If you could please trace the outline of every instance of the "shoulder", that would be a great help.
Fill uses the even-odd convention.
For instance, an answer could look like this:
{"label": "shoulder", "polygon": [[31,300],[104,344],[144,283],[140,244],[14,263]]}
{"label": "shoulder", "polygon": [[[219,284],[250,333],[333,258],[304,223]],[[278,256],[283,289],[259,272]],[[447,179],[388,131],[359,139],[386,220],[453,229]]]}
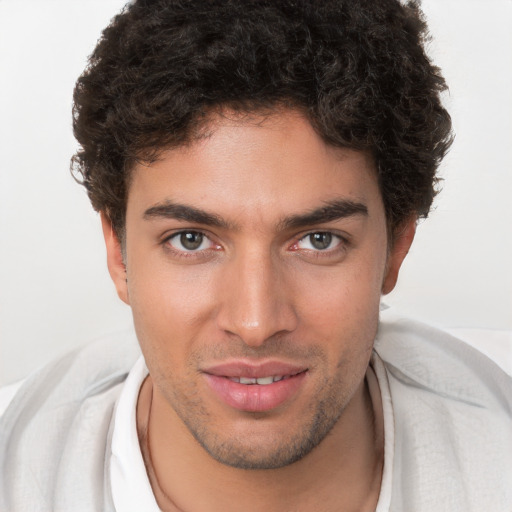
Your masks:
{"label": "shoulder", "polygon": [[386,311],[382,317],[374,350],[382,360],[386,370],[394,419],[393,510],[414,510],[418,512],[448,509],[452,511],[512,510],[512,489],[508,484],[512,479],[512,378],[490,359],[472,347],[443,331]]}
{"label": "shoulder", "polygon": [[402,316],[392,311],[386,311],[382,314],[375,346],[375,350],[383,360],[389,374],[405,385],[413,386],[443,397],[472,404],[476,406],[491,407],[495,405],[512,415],[512,377],[485,355],[470,345],[446,332],[428,325]]}
{"label": "shoulder", "polygon": [[16,391],[11,403],[5,414],[6,419],[12,417],[15,411],[29,406],[31,410],[40,412],[54,409],[65,404],[77,406],[81,401],[98,394],[123,380],[140,354],[140,350],[138,346],[134,332],[130,329],[101,337],[78,348],[49,363],[23,381]]}
{"label": "shoulder", "polygon": [[96,340],[66,355],[44,367],[22,384],[0,421],[0,490],[0,495],[11,504],[26,501],[30,495],[35,503],[46,504],[49,511],[53,492],[63,474],[68,459],[73,458],[75,462],[67,467],[80,468],[81,476],[76,474],[78,482],[89,470],[93,480],[103,472],[105,445],[113,409],[125,378],[141,353],[132,330]]}

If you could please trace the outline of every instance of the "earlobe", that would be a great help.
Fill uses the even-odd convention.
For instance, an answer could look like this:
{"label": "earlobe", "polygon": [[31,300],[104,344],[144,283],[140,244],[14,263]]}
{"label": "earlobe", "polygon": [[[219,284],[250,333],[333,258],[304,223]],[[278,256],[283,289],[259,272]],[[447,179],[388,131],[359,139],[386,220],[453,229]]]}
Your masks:
{"label": "earlobe", "polygon": [[101,212],[101,219],[103,232],[107,254],[107,264],[110,275],[113,281],[120,299],[127,304],[129,304],[129,298],[127,282],[126,267],[124,262],[121,244],[112,226],[111,222],[105,213]]}
{"label": "earlobe", "polygon": [[405,221],[398,229],[394,242],[389,254],[386,269],[386,273],[382,287],[382,294],[388,294],[393,290],[396,284],[401,266],[405,258],[409,251],[415,235],[417,220],[416,216],[413,216]]}

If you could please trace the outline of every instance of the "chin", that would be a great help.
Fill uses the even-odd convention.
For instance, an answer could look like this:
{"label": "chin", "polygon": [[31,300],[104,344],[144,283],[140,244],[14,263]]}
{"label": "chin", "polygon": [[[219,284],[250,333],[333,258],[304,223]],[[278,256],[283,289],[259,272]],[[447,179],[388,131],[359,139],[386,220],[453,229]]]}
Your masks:
{"label": "chin", "polygon": [[197,441],[212,458],[224,465],[245,470],[278,469],[291,465],[304,458],[321,443],[337,423],[344,409],[338,402],[339,396],[335,403],[330,400],[316,402],[315,412],[307,421],[297,422],[295,426],[291,426],[291,422],[285,422],[285,426],[272,424],[260,414],[252,414],[252,427],[245,422],[234,431],[228,428],[220,429],[216,433],[209,424],[207,428],[203,425],[191,424],[184,419],[186,426]]}

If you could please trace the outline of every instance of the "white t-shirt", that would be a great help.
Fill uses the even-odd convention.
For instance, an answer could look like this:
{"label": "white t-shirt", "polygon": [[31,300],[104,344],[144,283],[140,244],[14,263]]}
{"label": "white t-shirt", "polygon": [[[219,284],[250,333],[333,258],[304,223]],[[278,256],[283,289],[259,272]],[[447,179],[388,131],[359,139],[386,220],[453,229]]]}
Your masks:
{"label": "white t-shirt", "polygon": [[[153,494],[142,456],[137,433],[136,420],[136,407],[140,388],[148,373],[143,356],[141,356],[128,375],[116,406],[112,439],[112,451],[110,461],[110,471],[111,489],[114,503],[117,512],[132,512],[136,510],[147,512],[156,512],[160,511]],[[374,352],[371,363],[379,384],[383,409],[385,438],[384,449],[384,466],[379,499],[376,512],[388,512],[391,498],[394,439],[394,426],[393,413],[386,372],[382,362]]]}

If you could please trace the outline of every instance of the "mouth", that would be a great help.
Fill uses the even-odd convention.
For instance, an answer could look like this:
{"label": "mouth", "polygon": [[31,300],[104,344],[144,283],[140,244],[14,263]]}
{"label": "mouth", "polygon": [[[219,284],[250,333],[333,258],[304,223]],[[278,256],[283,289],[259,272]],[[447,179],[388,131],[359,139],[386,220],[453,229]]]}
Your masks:
{"label": "mouth", "polygon": [[203,374],[210,389],[216,398],[231,408],[247,412],[261,412],[270,411],[292,400],[299,392],[306,380],[308,369],[294,365],[276,362],[269,362],[256,365],[244,362],[233,362],[212,367],[205,370]]}
{"label": "mouth", "polygon": [[269,385],[280,381],[289,379],[295,376],[296,374],[291,375],[282,375],[262,377],[257,378],[253,377],[227,377],[230,381],[246,385]]}

